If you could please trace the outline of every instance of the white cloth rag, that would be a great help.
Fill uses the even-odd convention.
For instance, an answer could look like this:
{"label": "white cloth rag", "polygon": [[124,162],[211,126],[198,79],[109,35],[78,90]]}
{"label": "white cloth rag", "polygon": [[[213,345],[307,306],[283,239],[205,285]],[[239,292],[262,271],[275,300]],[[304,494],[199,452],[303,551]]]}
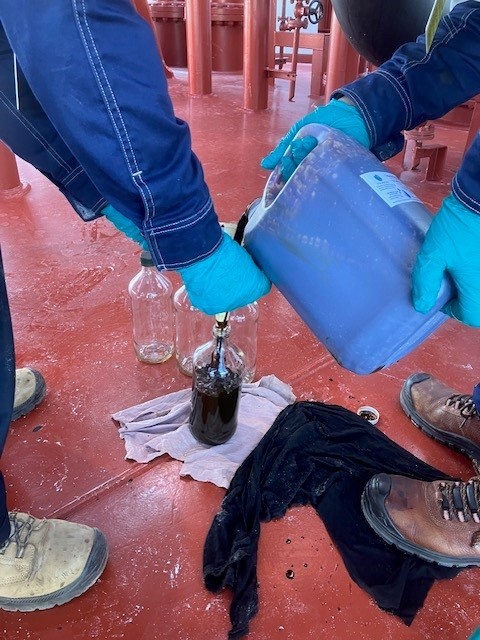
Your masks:
{"label": "white cloth rag", "polygon": [[147,462],[166,453],[176,459],[184,462],[180,471],[181,476],[189,475],[196,480],[214,483],[227,489],[237,469],[248,455],[255,447],[283,409],[296,400],[291,387],[271,374],[254,383],[243,383],[238,415],[237,430],[230,440],[221,445],[211,446],[199,443],[190,432],[189,425],[191,389],[183,389],[115,413],[111,418],[120,423],[119,436],[125,440],[126,459],[132,459],[138,462]]}

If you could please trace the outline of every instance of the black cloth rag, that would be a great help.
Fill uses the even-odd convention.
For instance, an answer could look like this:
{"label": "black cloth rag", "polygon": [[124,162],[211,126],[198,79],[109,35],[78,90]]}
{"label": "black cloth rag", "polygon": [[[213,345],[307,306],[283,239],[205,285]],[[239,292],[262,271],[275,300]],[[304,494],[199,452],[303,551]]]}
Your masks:
{"label": "black cloth rag", "polygon": [[203,571],[205,586],[214,593],[227,586],[234,590],[229,616],[233,627],[229,634],[230,640],[241,638],[249,632],[249,620],[258,612],[257,553],[261,523],[283,516],[288,508],[295,505],[312,505],[320,517],[339,552],[352,579],[372,596],[381,609],[396,614],[408,625],[412,622],[435,579],[454,577],[460,569],[443,567],[402,552],[382,540],[367,523],[361,508],[361,495],[368,480],[377,473],[397,474],[428,481],[448,478],[444,473],[426,464],[395,443],[365,419],[342,407],[315,402],[298,402],[285,408],[259,443],[238,469],[208,533],[204,549]]}

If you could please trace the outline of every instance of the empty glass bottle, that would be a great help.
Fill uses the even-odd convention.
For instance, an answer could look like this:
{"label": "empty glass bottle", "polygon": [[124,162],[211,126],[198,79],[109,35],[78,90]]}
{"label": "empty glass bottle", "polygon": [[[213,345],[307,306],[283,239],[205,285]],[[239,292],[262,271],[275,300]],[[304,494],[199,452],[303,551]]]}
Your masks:
{"label": "empty glass bottle", "polygon": [[232,437],[237,427],[237,418],[244,366],[243,355],[240,349],[230,342],[229,338],[231,329],[228,323],[217,321],[213,329],[213,339],[197,348],[194,353],[193,364],[192,396],[190,422],[190,429],[195,438],[204,444],[213,445],[222,444]]}
{"label": "empty glass bottle", "polygon": [[[175,321],[175,353],[179,369],[182,373],[191,376],[193,368],[193,355],[196,348],[210,339],[214,317],[203,313],[191,304],[184,285],[175,292],[174,299]],[[243,381],[250,382],[254,379],[256,368],[257,346],[257,333],[259,310],[258,303],[254,302],[246,306],[232,311],[229,315],[229,322],[231,333],[230,337],[244,354],[244,366]]]}
{"label": "empty glass bottle", "polygon": [[257,348],[257,334],[258,328],[259,306],[257,302],[253,302],[243,307],[236,309],[228,315],[231,331],[231,338],[236,345],[240,348],[244,355],[244,363],[243,382],[250,382],[254,379],[256,370]]}
{"label": "empty glass bottle", "polygon": [[174,349],[174,322],[172,298],[172,285],[168,278],[156,268],[149,252],[143,250],[140,257],[141,269],[129,283],[128,292],[130,297],[132,314],[134,348],[138,359],[144,362],[154,364],[163,362],[172,356]]}
{"label": "empty glass bottle", "polygon": [[181,286],[175,293],[173,300],[175,317],[175,354],[178,366],[181,372],[192,377],[193,367],[193,355],[195,350],[198,346],[207,342],[211,337],[214,318],[203,313],[191,304],[185,286]]}

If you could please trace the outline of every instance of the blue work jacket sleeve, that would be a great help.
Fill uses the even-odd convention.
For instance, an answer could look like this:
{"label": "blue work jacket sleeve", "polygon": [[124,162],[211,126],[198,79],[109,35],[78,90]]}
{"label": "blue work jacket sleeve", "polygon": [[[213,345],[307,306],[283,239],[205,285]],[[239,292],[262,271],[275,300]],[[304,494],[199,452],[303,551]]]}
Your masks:
{"label": "blue work jacket sleeve", "polygon": [[[335,92],[332,97],[349,96],[364,116],[369,132],[372,150],[379,159],[386,160],[400,151],[404,143],[401,131],[412,129],[425,121],[439,118],[452,109],[480,93],[480,3],[476,0],[471,0],[455,5],[453,10],[441,20],[431,50],[426,54],[424,35],[420,36],[415,43],[408,43],[399,48],[392,57],[375,71]],[[453,192],[467,206],[480,214],[480,136],[477,134],[452,185]]]}
{"label": "blue work jacket sleeve", "polygon": [[[150,24],[141,17],[130,0],[88,0],[80,2],[47,2],[39,12],[36,2],[22,0],[14,3],[0,1],[0,73],[4,72],[9,93],[8,100],[0,114],[0,135],[15,119],[17,128],[7,131],[10,143],[20,147],[18,132],[23,126],[23,135],[30,134],[30,147],[23,145],[24,156],[58,185],[83,217],[95,217],[99,207],[107,202],[142,230],[157,266],[161,269],[181,269],[213,253],[222,240],[222,232],[199,159],[193,153],[189,125],[175,115],[155,35]],[[48,142],[59,137],[66,147],[60,150]],[[14,72],[12,51],[15,52],[21,74]],[[88,193],[87,180],[79,181],[80,174],[90,181],[94,192]],[[26,83],[31,91],[27,102],[23,89]],[[2,119],[6,108],[11,112],[11,120]],[[16,86],[20,88],[20,99],[16,100]]]}

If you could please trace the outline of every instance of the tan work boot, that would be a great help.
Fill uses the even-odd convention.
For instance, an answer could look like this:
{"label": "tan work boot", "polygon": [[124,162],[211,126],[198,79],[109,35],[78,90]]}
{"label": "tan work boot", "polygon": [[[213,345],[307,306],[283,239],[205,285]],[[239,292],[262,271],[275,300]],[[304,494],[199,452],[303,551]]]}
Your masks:
{"label": "tan work boot", "polygon": [[27,414],[39,404],[44,398],[46,394],[46,386],[44,378],[40,372],[34,369],[27,367],[16,369],[15,376],[15,394],[13,411],[11,421],[13,421]]}
{"label": "tan work boot", "polygon": [[436,562],[441,565],[462,567],[480,564],[480,478],[473,478],[469,482],[451,481],[441,481],[425,482],[397,475],[378,474],[368,482],[362,496],[362,508],[367,521],[381,538],[405,552],[416,555],[425,560]]}
{"label": "tan work boot", "polygon": [[480,461],[480,417],[477,412],[471,395],[465,394],[460,394],[426,373],[416,373],[406,380],[401,391],[400,398],[401,405],[406,414],[410,417],[413,423],[433,438],[444,444],[451,446],[465,453],[475,462]]}
{"label": "tan work boot", "polygon": [[57,519],[38,519],[28,514],[12,512],[9,515],[11,527],[10,537],[0,548],[0,609],[11,611],[32,611],[38,609],[47,609],[67,602],[84,592],[95,583],[105,567],[108,555],[106,539],[98,529]]}

